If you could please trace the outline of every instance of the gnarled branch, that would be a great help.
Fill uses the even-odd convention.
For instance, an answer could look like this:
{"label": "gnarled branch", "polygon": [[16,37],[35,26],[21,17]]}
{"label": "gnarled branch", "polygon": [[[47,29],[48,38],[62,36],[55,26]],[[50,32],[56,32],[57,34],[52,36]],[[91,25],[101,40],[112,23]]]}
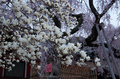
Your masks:
{"label": "gnarled branch", "polygon": [[[85,40],[88,45],[92,43],[90,42],[93,42],[97,40],[98,33],[96,27],[95,28],[96,24],[94,24],[93,28],[92,26],[92,31],[91,35],[86,38]],[[101,26],[102,27],[100,23],[99,25],[99,29],[101,30]]]}
{"label": "gnarled branch", "polygon": [[[76,32],[80,29],[78,28],[82,26],[81,25],[83,22],[83,15],[85,14],[80,14],[82,13],[78,14],[69,14],[69,16],[76,17],[78,22],[78,24],[75,28],[71,29],[70,35],[71,34],[77,33]],[[64,31],[62,37],[65,36],[67,36],[67,33],[65,32]]]}
{"label": "gnarled branch", "polygon": [[106,13],[116,0],[112,0],[109,5],[106,6],[106,7],[101,14],[98,13],[93,4],[93,0],[89,0],[89,5],[91,9],[91,10],[95,16],[96,20],[95,21],[94,26],[93,26],[91,31],[92,31],[91,35],[88,36],[85,40],[87,44],[91,44],[92,42],[96,41],[98,35],[97,30],[95,26],[97,25],[95,24],[99,24],[99,28],[101,31],[101,27],[102,27],[100,23],[100,20],[102,16]]}
{"label": "gnarled branch", "polygon": [[95,8],[93,4],[93,0],[89,0],[89,5],[91,9],[91,10],[95,16],[96,18],[97,19],[99,15],[99,14]]}
{"label": "gnarled branch", "polygon": [[79,30],[79,27],[81,27],[81,25],[83,22],[83,14],[79,13],[81,14],[70,14],[70,16],[76,17],[78,22],[78,24],[75,28],[71,29],[71,34],[73,34]]}

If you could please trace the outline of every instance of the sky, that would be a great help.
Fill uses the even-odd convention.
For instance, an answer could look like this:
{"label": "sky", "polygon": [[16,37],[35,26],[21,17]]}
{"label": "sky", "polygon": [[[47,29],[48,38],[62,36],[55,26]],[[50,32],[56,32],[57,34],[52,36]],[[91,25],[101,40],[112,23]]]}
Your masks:
{"label": "sky", "polygon": [[117,21],[118,16],[117,15],[119,14],[115,13],[112,13],[111,11],[111,25],[112,23],[115,27],[119,27],[120,25],[119,21]]}

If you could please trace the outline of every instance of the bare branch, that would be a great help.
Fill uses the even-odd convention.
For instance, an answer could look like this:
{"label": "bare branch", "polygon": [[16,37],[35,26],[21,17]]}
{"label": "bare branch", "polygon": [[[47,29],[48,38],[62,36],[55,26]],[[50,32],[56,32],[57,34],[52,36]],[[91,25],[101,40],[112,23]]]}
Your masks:
{"label": "bare branch", "polygon": [[109,9],[115,2],[117,0],[112,0],[105,8],[101,14],[100,15],[101,18]]}
{"label": "bare branch", "polygon": [[93,0],[89,0],[89,5],[91,9],[91,10],[95,16],[96,18],[97,19],[99,15],[99,14],[95,8],[93,4]]}

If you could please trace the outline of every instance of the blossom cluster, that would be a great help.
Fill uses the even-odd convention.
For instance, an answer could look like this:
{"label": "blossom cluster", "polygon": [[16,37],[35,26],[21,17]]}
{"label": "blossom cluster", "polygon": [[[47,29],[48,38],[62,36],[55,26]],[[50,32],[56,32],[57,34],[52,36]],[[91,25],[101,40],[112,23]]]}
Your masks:
{"label": "blossom cluster", "polygon": [[[68,15],[75,10],[74,8],[70,7],[70,4],[64,0],[29,0],[25,1],[21,0],[11,0],[13,1],[5,0],[1,0],[0,5],[0,41],[0,67],[6,68],[6,69],[10,70],[16,65],[12,63],[14,62],[18,62],[22,61],[26,62],[30,62],[32,66],[36,66],[36,69],[40,69],[41,68],[38,64],[38,66],[34,65],[36,64],[36,60],[41,58],[41,55],[49,49],[49,47],[42,45],[43,42],[44,44],[47,40],[55,43],[56,45],[57,43],[56,49],[58,52],[58,57],[62,57],[63,55],[67,55],[65,63],[69,66],[72,62],[71,58],[74,57],[70,54],[80,51],[80,46],[82,45],[78,43],[76,47],[73,43],[67,43],[68,40],[70,35],[71,30],[67,30],[67,32],[68,36],[64,36],[66,37],[62,38],[63,33],[59,27],[55,25],[55,23],[53,19],[55,16],[58,17],[59,20],[67,26],[65,27],[75,27],[77,22],[75,17],[72,17]],[[84,54],[82,54],[82,57],[87,59],[88,61],[89,59],[90,58],[85,56],[87,55]]]}
{"label": "blossom cluster", "polygon": [[[46,42],[46,40],[50,40],[50,41],[54,42],[59,45],[60,44],[66,43],[66,39],[65,38],[61,38],[62,34],[61,29],[56,26],[52,18],[55,16],[57,16],[58,17],[60,21],[67,23],[67,26],[69,25],[74,26],[75,23],[68,23],[70,21],[75,21],[75,20],[69,17],[69,12],[74,11],[74,10],[71,6],[70,8],[70,4],[64,0],[59,0],[61,1],[55,0],[29,0],[31,1],[15,0],[9,1],[5,0],[1,0],[0,5],[1,3],[0,10],[0,40],[1,38],[0,47],[0,66],[9,70],[12,70],[12,67],[16,66],[11,62],[17,62],[19,63],[21,61],[30,62],[33,67],[36,63],[36,59],[40,59],[41,56],[44,51],[45,53],[48,49],[48,47],[44,46],[43,46],[40,44]],[[41,68],[39,67],[41,66],[37,66],[37,69]],[[70,34],[70,31],[67,33]],[[48,8],[51,7],[53,8]]]}

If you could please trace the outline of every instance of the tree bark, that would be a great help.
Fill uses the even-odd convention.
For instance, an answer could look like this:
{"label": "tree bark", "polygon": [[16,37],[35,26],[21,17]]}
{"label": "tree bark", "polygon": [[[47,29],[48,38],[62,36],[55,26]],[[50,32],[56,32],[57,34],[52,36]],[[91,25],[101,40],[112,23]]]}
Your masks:
{"label": "tree bark", "polygon": [[100,20],[103,15],[104,17],[104,15],[110,8],[115,2],[117,0],[112,0],[105,8],[101,14],[98,13],[93,4],[93,0],[89,0],[89,4],[90,8],[94,15],[96,20],[95,19],[94,25],[91,30],[92,32],[91,33],[85,40],[87,44],[88,45],[89,45],[93,42],[97,40],[98,34],[96,27],[96,24],[99,24],[99,29],[101,30],[102,25],[101,27],[100,22]]}

